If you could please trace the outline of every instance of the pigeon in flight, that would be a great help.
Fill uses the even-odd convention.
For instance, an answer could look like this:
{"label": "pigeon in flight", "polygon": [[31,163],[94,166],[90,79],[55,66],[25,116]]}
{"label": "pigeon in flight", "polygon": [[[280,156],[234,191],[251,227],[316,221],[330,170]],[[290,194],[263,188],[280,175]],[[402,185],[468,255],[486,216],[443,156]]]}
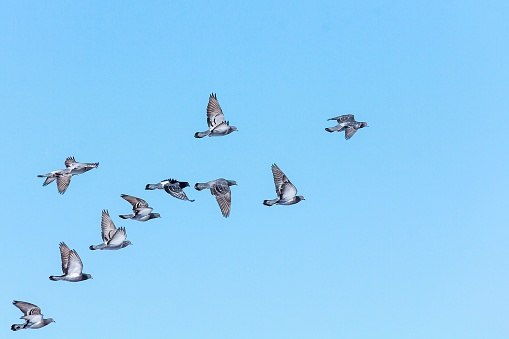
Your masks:
{"label": "pigeon in flight", "polygon": [[103,243],[99,245],[91,245],[89,250],[117,250],[133,244],[130,241],[126,240],[126,233],[125,228],[121,227],[117,229],[114,224],[107,210],[102,210],[101,230]]}
{"label": "pigeon in flight", "polygon": [[282,205],[290,205],[294,204],[306,199],[302,196],[297,196],[297,191],[296,187],[292,184],[284,173],[280,169],[276,164],[273,164],[271,168],[272,170],[277,198],[270,200],[264,200],[263,204],[267,206],[271,206],[275,204]]}
{"label": "pigeon in flight", "polygon": [[64,281],[75,282],[91,279],[92,277],[90,274],[82,273],[83,265],[81,260],[78,254],[75,250],[70,250],[64,242],[60,242],[60,249],[63,275],[59,276],[50,276],[49,279],[53,281],[64,280]]}
{"label": "pigeon in flight", "polygon": [[172,179],[164,180],[157,184],[147,184],[145,188],[147,190],[164,189],[167,193],[176,198],[192,202],[196,200],[190,200],[186,195],[183,189],[190,186],[188,182],[183,182],[176,180]]}
{"label": "pigeon in flight", "polygon": [[153,208],[149,207],[147,202],[145,200],[132,196],[124,194],[121,194],[121,197],[127,201],[132,205],[133,209],[133,214],[123,215],[119,215],[120,218],[125,219],[129,219],[141,221],[146,221],[151,219],[160,217],[160,213],[151,213]]}
{"label": "pigeon in flight", "polygon": [[44,187],[49,184],[55,180],[57,181],[57,189],[60,194],[64,194],[69,186],[71,179],[72,175],[77,175],[98,167],[99,163],[80,163],[75,161],[74,157],[68,157],[65,161],[66,169],[57,170],[44,174],[37,176],[40,177],[44,177],[46,178],[43,184]]}
{"label": "pigeon in flight", "polygon": [[338,125],[330,127],[324,129],[329,132],[333,132],[337,131],[340,132],[345,131],[345,139],[347,140],[351,138],[360,128],[369,127],[366,122],[358,122],[354,120],[354,115],[350,114],[346,115],[343,115],[336,117],[328,119],[328,120],[336,120],[338,123]]}
{"label": "pigeon in flight", "polygon": [[218,178],[220,179],[213,180],[206,183],[196,183],[194,187],[196,190],[200,191],[204,189],[210,189],[211,194],[215,196],[221,210],[223,216],[227,218],[229,216],[231,208],[231,191],[229,186],[237,185],[236,181],[232,180],[227,180],[222,178]]}
{"label": "pigeon in flight", "polygon": [[208,136],[212,137],[215,136],[223,136],[231,133],[238,130],[235,126],[230,126],[228,121],[225,121],[224,115],[220,106],[217,99],[216,94],[212,93],[209,98],[209,101],[207,107],[207,121],[209,129],[208,131],[200,132],[196,132],[194,136],[196,138],[202,138]]}
{"label": "pigeon in flight", "polygon": [[53,322],[55,322],[52,318],[44,319],[41,313],[41,309],[37,306],[33,304],[27,302],[19,301],[13,301],[13,305],[14,305],[22,311],[24,315],[20,318],[27,321],[23,324],[14,324],[10,327],[12,331],[16,331],[24,329],[36,329],[41,328]]}

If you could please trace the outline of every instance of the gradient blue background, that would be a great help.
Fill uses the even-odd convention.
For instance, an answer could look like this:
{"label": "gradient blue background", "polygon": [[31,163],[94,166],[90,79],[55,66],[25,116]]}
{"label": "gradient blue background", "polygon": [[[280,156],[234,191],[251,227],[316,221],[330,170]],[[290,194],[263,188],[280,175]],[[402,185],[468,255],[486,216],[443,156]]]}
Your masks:
{"label": "gradient blue background", "polygon": [[[389,4],[372,1],[149,2],[91,1],[85,3],[4,1],[0,5],[0,66],[2,214],[0,310],[0,337],[55,338],[127,337],[164,338],[508,338],[509,274],[508,181],[509,4],[505,1],[394,1]],[[144,186],[170,177],[194,183],[222,177],[235,180],[231,217],[225,220],[210,192],[185,189],[193,203],[176,200],[162,191],[144,191]],[[99,168],[74,178],[65,196],[58,195],[55,184],[43,188],[37,175],[61,168],[67,155],[83,162],[100,162]],[[133,246],[114,252],[89,251],[88,245],[100,243],[100,210],[108,208],[117,226],[125,226]],[[205,110],[210,92],[216,92],[226,117],[240,131],[222,138],[193,139],[194,132],[206,130]],[[75,284],[49,281],[47,276],[60,273],[59,241],[77,250],[93,280]],[[265,207],[261,201],[275,197],[270,164],[277,163],[307,200],[297,205]],[[13,299],[33,302],[57,322],[42,329],[13,334],[9,328],[21,314],[11,303]],[[143,223],[117,218],[131,209],[120,193],[143,197],[163,218]],[[350,113],[370,125],[346,142],[342,134],[325,132],[330,117]]]}

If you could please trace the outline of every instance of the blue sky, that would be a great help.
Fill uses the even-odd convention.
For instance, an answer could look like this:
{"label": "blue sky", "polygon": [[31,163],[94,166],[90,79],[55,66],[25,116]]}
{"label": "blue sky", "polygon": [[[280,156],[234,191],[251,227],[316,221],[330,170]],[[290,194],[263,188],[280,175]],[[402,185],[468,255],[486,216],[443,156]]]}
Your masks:
{"label": "blue sky", "polygon": [[[507,117],[509,5],[502,1],[475,2],[453,1],[394,1],[388,4],[371,1],[259,2],[89,2],[85,3],[9,1],[0,3],[0,71],[1,132],[3,235],[0,241],[2,337],[19,335],[42,338],[58,338],[71,333],[77,339],[95,336],[165,338],[507,338],[509,232],[506,214],[508,197]],[[176,200],[162,191],[144,191],[145,185],[170,177],[194,183],[224,177],[239,182],[232,190],[232,216],[223,219],[214,198],[207,191],[185,190],[194,203]],[[83,162],[101,162],[98,169],[73,178],[67,193],[59,195],[54,184],[44,188],[37,175],[61,168],[67,155]],[[87,246],[100,243],[100,210],[108,208],[117,227],[125,226],[133,246],[116,252],[90,251]],[[60,273],[59,241],[77,250],[93,280],[74,284],[49,281],[48,276]],[[195,139],[192,134],[206,129],[205,109],[210,92],[216,93],[226,117],[239,131],[222,138]],[[307,200],[293,206],[263,207],[262,200],[276,197],[269,165],[276,162]],[[14,334],[9,329],[21,314],[10,302],[15,299],[34,303],[57,322],[43,329]],[[117,218],[131,209],[119,195],[123,193],[143,197],[163,218],[143,223]],[[327,134],[328,118],[349,113],[370,124],[347,142],[340,133]]]}

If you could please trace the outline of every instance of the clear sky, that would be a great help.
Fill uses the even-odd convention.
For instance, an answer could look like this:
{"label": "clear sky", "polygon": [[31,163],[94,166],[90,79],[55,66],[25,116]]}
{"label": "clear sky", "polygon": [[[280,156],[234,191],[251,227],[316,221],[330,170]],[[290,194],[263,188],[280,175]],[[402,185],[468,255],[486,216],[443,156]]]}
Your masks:
{"label": "clear sky", "polygon": [[[53,338],[132,337],[171,338],[508,338],[509,276],[508,178],[509,8],[507,1],[356,1],[156,2],[100,1],[74,2],[4,1],[0,3],[0,79],[2,212],[0,314],[0,337]],[[144,185],[172,177],[193,184],[219,178],[233,179],[231,217],[225,220],[210,192],[185,189],[193,203],[177,200],[162,191],[144,191]],[[99,168],[73,178],[67,193],[59,195],[54,184],[44,188],[37,175],[61,168],[69,155],[83,162],[100,162]],[[216,92],[226,118],[240,130],[222,138],[194,139],[193,133],[207,129],[205,110],[210,92]],[[75,283],[49,281],[48,276],[60,274],[59,241],[77,250],[93,280]],[[90,251],[87,246],[100,243],[101,209],[108,209],[117,227],[124,226],[133,245],[119,251]],[[292,206],[262,206],[262,200],[275,198],[270,164],[277,163],[307,200]],[[9,328],[21,315],[11,300],[32,301],[57,322],[42,329],[13,334]],[[130,213],[130,205],[119,197],[123,193],[144,198],[163,218],[144,222],[118,219],[118,214]],[[347,142],[342,134],[325,132],[328,118],[349,113],[370,124]]]}

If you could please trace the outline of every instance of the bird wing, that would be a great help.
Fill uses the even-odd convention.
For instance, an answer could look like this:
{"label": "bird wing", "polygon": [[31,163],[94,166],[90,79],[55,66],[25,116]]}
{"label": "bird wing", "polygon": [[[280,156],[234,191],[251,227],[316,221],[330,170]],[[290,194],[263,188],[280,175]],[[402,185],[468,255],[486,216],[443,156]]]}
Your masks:
{"label": "bird wing", "polygon": [[127,201],[133,206],[133,210],[136,208],[146,208],[148,207],[148,203],[144,200],[143,199],[128,195],[124,194],[122,194],[121,197]]}
{"label": "bird wing", "polygon": [[103,210],[102,213],[101,228],[102,232],[102,239],[105,244],[108,244],[114,235],[116,231],[116,228],[107,210]]}
{"label": "bird wing", "polygon": [[347,140],[351,138],[357,131],[358,130],[353,127],[346,127],[345,132],[345,139]]}
{"label": "bird wing", "polygon": [[25,316],[30,315],[40,315],[41,311],[39,307],[33,304],[27,302],[19,301],[13,301],[13,305],[20,309],[24,314]]}
{"label": "bird wing", "polygon": [[228,185],[226,184],[216,184],[211,187],[211,193],[215,196],[221,210],[222,214],[224,217],[228,217],[230,213],[231,205],[231,191]]}
{"label": "bird wing", "polygon": [[68,270],[69,258],[71,251],[68,247],[64,242],[60,242],[59,246],[60,248],[61,259],[62,265],[62,272],[66,275]]}
{"label": "bird wing", "polygon": [[280,197],[282,200],[290,200],[295,197],[297,193],[297,189],[296,188],[292,183],[288,181],[288,182],[283,184],[281,192]]}
{"label": "bird wing", "polygon": [[75,158],[73,157],[68,157],[65,161],[64,163],[67,168],[72,166],[72,165],[76,163]]}
{"label": "bird wing", "polygon": [[122,244],[122,242],[126,240],[126,233],[125,228],[121,227],[119,227],[116,231],[111,239],[108,244],[109,245],[118,245]]}
{"label": "bird wing", "polygon": [[207,122],[210,130],[212,130],[217,126],[219,125],[225,121],[223,112],[219,104],[215,93],[212,93],[209,98],[209,101],[207,107]]}
{"label": "bird wing", "polygon": [[169,194],[174,197],[183,200],[189,200],[185,193],[182,189],[178,183],[176,183],[174,184],[165,185],[164,187],[164,190]]}
{"label": "bird wing", "polygon": [[281,196],[282,192],[283,185],[287,183],[291,183],[287,177],[280,169],[276,164],[273,164],[271,168],[272,170],[276,192],[278,196]]}
{"label": "bird wing", "polygon": [[63,175],[59,175],[57,178],[57,187],[58,191],[60,194],[64,194],[66,191],[70,183],[72,175],[70,174],[65,174]]}
{"label": "bird wing", "polygon": [[349,114],[345,115],[343,115],[328,119],[329,120],[335,120],[339,123],[348,122],[353,122],[355,121],[354,116],[355,115]]}
{"label": "bird wing", "polygon": [[80,276],[82,273],[83,265],[81,260],[78,254],[75,250],[71,250],[69,256],[68,269],[66,275],[73,276]]}

